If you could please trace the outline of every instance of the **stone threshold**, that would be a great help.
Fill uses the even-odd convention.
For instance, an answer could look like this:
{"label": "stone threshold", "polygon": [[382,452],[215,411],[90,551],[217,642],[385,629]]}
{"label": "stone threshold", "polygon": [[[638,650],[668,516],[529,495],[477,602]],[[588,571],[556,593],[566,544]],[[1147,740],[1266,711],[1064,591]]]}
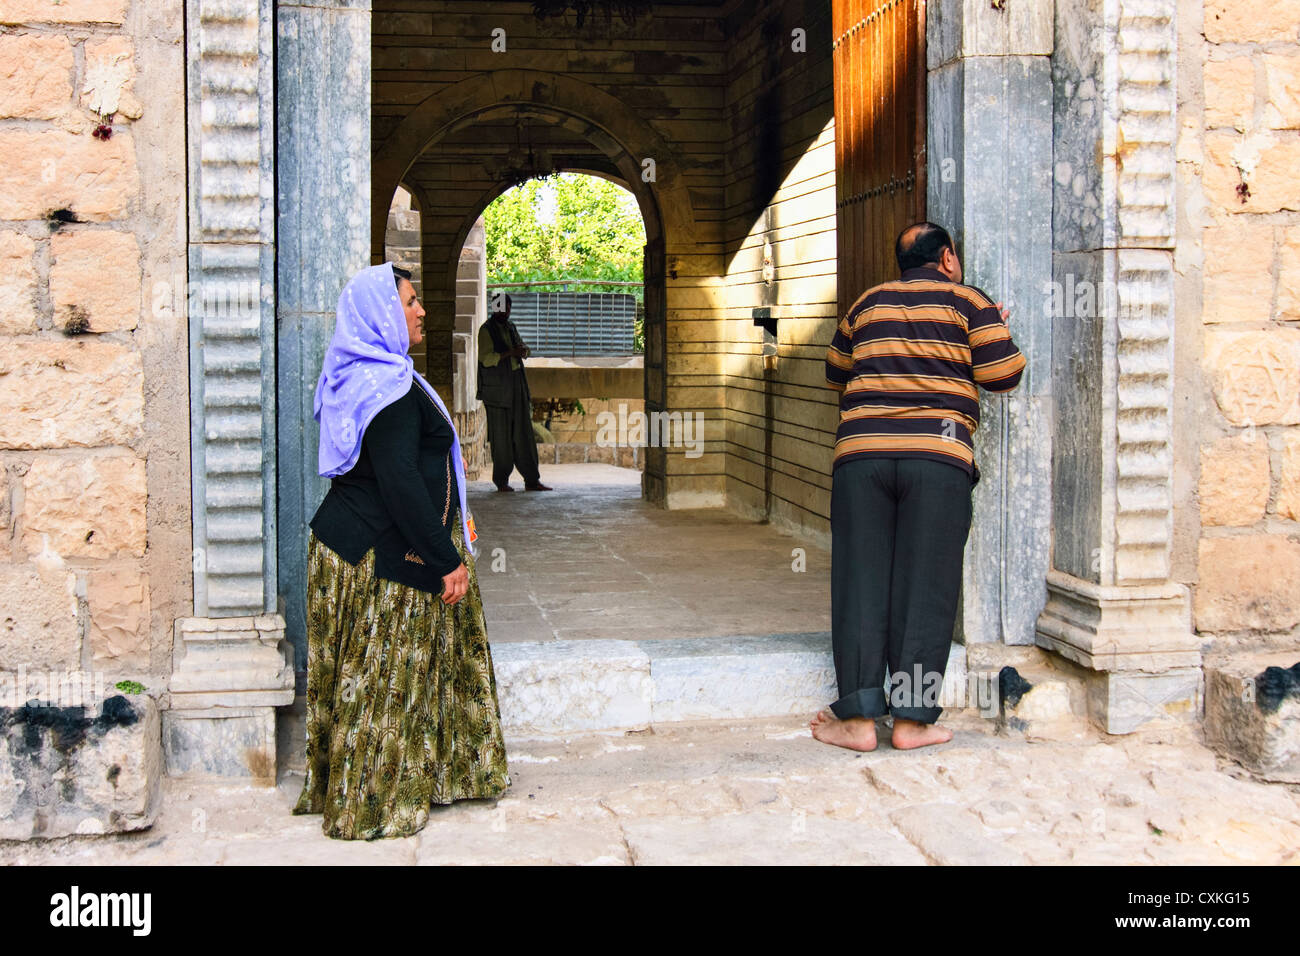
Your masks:
{"label": "stone threshold", "polygon": [[[636,731],[667,722],[811,715],[838,697],[829,631],[755,636],[645,640],[579,640],[493,644],[492,654],[505,735],[512,738],[547,737],[578,733]],[[954,643],[941,696],[942,706],[963,706],[966,678],[966,647]]]}

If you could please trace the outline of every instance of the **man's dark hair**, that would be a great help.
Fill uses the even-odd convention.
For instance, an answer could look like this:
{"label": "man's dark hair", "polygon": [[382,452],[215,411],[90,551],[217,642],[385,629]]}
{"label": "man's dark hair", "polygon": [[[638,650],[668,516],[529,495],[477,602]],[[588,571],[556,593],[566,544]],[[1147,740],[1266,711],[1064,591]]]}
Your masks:
{"label": "man's dark hair", "polygon": [[896,240],[895,253],[900,272],[941,261],[942,253],[946,247],[956,253],[955,247],[949,234],[944,228],[934,223],[927,221],[913,224],[902,230]]}
{"label": "man's dark hair", "polygon": [[395,284],[400,292],[400,282],[403,278],[408,281],[412,281],[412,273],[393,264],[392,269],[394,276]]}
{"label": "man's dark hair", "polygon": [[[491,314],[492,316],[508,314],[511,310],[512,306],[512,299],[509,294],[505,294],[503,301],[505,308],[500,310],[494,308]],[[494,300],[497,296],[488,296],[490,301]]]}

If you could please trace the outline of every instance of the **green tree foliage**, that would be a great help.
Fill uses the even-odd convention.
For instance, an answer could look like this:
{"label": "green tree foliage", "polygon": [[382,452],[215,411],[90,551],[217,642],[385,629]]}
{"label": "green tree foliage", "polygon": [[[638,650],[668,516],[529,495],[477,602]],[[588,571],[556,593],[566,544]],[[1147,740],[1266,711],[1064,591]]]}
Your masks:
{"label": "green tree foliage", "polygon": [[[645,233],[639,209],[631,193],[607,180],[583,174],[562,173],[543,180],[533,179],[509,190],[489,205],[484,213],[488,283],[535,281],[553,279],[596,279],[641,282]],[[529,291],[547,291],[561,287],[537,286]],[[640,289],[611,290],[634,292],[640,299]]]}

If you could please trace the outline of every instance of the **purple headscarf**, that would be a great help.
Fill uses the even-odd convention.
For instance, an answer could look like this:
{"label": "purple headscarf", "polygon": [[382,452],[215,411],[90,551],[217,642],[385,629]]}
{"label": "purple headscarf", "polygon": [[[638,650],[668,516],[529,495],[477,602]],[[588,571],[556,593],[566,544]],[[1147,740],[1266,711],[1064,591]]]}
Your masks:
{"label": "purple headscarf", "polygon": [[[429,395],[451,424],[452,418],[439,396],[424,378],[414,371],[404,310],[397,292],[391,262],[364,269],[350,279],[339,298],[335,330],[325,356],[314,399],[314,417],[320,425],[319,474],[323,477],[339,476],[352,468],[359,457],[363,433],[378,412],[409,392],[413,378]],[[473,554],[470,512],[466,504],[465,473],[458,433],[452,423],[453,439],[451,446],[466,550]]]}

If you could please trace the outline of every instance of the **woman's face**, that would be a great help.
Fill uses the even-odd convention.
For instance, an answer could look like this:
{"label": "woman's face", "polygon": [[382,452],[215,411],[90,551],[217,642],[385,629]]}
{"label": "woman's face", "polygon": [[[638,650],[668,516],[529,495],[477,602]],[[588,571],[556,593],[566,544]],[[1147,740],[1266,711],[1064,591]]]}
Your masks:
{"label": "woman's face", "polygon": [[399,293],[406,319],[410,347],[420,344],[423,338],[422,320],[426,314],[420,303],[415,290],[410,281],[403,278],[399,282]]}

